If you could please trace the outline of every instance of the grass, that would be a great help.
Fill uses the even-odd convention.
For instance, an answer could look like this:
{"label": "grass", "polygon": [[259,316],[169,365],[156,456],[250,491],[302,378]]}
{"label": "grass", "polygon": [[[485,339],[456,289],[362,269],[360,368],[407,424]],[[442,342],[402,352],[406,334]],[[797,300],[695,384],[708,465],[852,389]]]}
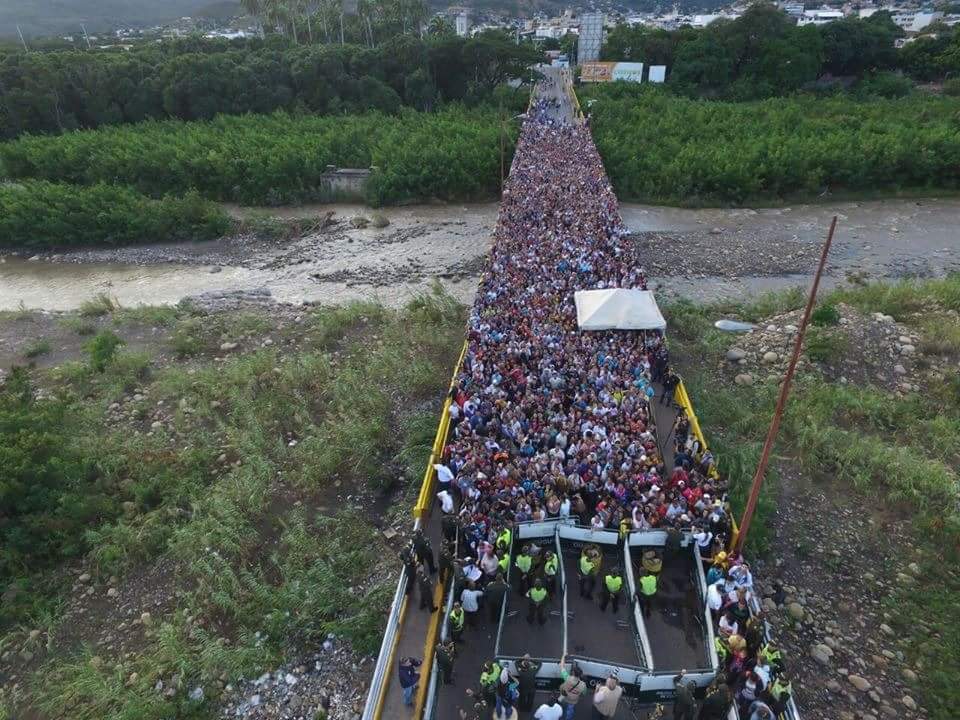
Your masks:
{"label": "grass", "polygon": [[94,297],[81,303],[79,310],[79,315],[84,318],[91,318],[104,316],[110,314],[121,307],[115,299],[102,292]]}
{"label": "grass", "polygon": [[805,341],[805,350],[808,357],[815,362],[835,363],[842,359],[848,348],[848,342],[843,334],[820,327],[813,327],[808,329]]}
{"label": "grass", "polygon": [[[90,663],[94,650],[57,645],[29,683],[26,703],[43,716],[118,720],[130,718],[208,717],[218,694],[218,683],[258,675],[336,633],[361,653],[372,653],[379,643],[392,583],[380,560],[393,556],[368,518],[348,509],[332,517],[323,509],[337,493],[368,497],[388,486],[404,498],[416,491],[429,451],[444,390],[462,341],[464,308],[435,290],[397,311],[370,304],[304,311],[299,323],[262,313],[202,314],[188,308],[113,308],[110,327],[96,337],[120,337],[131,323],[168,327],[170,347],[186,357],[171,362],[115,345],[96,362],[85,359],[34,372],[34,379],[62,400],[70,419],[68,437],[71,453],[94,460],[90,476],[76,486],[76,502],[97,511],[70,542],[97,578],[147,571],[162,559],[175,575],[163,581],[177,590],[177,613],[156,619],[142,649],[129,656],[113,655],[106,647],[95,650],[103,662]],[[16,621],[25,629],[55,623],[56,600],[65,589],[46,582],[53,569],[44,565],[35,575],[2,579],[30,590],[18,599]],[[171,698],[153,690],[158,679],[168,688],[174,675],[183,681]],[[206,690],[204,703],[189,702],[187,692],[199,684]],[[244,345],[222,354],[218,346],[227,340]],[[8,624],[14,648],[21,647],[16,624]],[[398,502],[392,512],[409,513],[409,503]],[[262,346],[267,334],[276,342]],[[94,323],[77,313],[78,322]]]}
{"label": "grass", "polygon": [[31,342],[25,349],[23,355],[27,358],[35,358],[39,356],[48,354],[52,351],[52,346],[49,340],[44,338]]}
{"label": "grass", "polygon": [[96,331],[96,326],[93,321],[77,315],[71,315],[61,318],[58,322],[59,326],[69,331],[81,336],[93,335]]}
{"label": "grass", "polygon": [[[939,379],[929,378],[926,392],[894,399],[883,387],[828,384],[818,375],[801,375],[795,383],[774,453],[785,456],[806,474],[829,482],[836,492],[848,493],[851,506],[881,503],[907,514],[917,526],[912,547],[903,547],[903,556],[920,561],[922,571],[914,583],[897,583],[884,605],[898,634],[897,647],[903,649],[919,677],[911,694],[922,703],[934,720],[952,720],[960,703],[960,624],[960,576],[954,571],[960,558],[960,514],[957,503],[960,473],[960,378],[954,371]],[[731,481],[731,499],[736,513],[740,512],[776,400],[776,385],[732,386],[714,381],[706,369],[717,365],[730,343],[729,334],[719,340],[709,322],[723,314],[759,320],[758,307],[778,313],[794,301],[781,294],[738,307],[725,303],[701,308],[684,302],[665,308],[672,327],[679,328],[671,343],[681,356],[699,358],[696,367],[684,370],[698,414],[723,472]],[[960,299],[960,275],[940,280],[903,282],[890,285],[871,284],[827,293],[825,303],[845,302],[867,313],[882,312],[919,328],[921,352],[955,358],[960,347],[960,325],[954,312]],[[770,545],[766,520],[776,507],[776,474],[765,483],[748,544],[748,553],[762,552]],[[834,359],[843,349],[836,328],[823,326],[810,328],[806,352],[817,359]]]}

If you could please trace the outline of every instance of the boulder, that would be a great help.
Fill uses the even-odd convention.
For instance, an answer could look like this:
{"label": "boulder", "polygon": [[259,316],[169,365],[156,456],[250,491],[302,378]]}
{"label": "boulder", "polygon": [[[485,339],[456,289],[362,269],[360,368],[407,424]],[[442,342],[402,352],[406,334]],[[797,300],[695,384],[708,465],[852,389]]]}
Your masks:
{"label": "boulder", "polygon": [[763,362],[768,364],[777,362],[779,359],[779,355],[775,352],[771,351],[767,351],[762,358]]}
{"label": "boulder", "polygon": [[726,360],[733,362],[738,362],[746,357],[746,351],[741,348],[737,347],[731,347],[726,354]]}
{"label": "boulder", "polygon": [[803,606],[797,602],[792,602],[786,607],[791,618],[798,621],[802,621],[805,616],[805,611]]}
{"label": "boulder", "polygon": [[870,682],[861,676],[850,674],[847,678],[850,683],[858,690],[862,692],[868,692],[872,686]]}
{"label": "boulder", "polygon": [[740,373],[734,378],[734,382],[738,385],[750,386],[754,384],[754,380],[753,376],[749,373]]}
{"label": "boulder", "polygon": [[908,696],[904,696],[901,700],[902,704],[909,709],[914,711],[918,708],[916,701],[912,697]]}
{"label": "boulder", "polygon": [[230,351],[235,349],[238,347],[238,343],[234,342],[225,342],[220,345],[220,351]]}
{"label": "boulder", "polygon": [[915,345],[909,344],[903,344],[900,349],[901,354],[906,355],[913,355],[916,351]]}
{"label": "boulder", "polygon": [[818,644],[811,647],[810,654],[817,663],[826,667],[830,667],[832,663],[831,659],[833,654],[832,650],[827,646],[823,644]]}

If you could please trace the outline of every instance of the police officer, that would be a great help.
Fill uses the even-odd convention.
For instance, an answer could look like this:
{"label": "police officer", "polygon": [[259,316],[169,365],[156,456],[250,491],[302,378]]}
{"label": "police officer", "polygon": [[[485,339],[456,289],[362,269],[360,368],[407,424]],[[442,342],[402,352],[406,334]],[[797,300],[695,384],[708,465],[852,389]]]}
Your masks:
{"label": "police officer", "polygon": [[501,613],[501,609],[505,598],[509,590],[509,587],[503,578],[503,574],[498,572],[494,580],[489,583],[485,589],[485,600],[489,608],[491,623],[498,623]]}
{"label": "police officer", "polygon": [[441,641],[437,644],[435,656],[441,680],[444,685],[454,685],[453,670],[453,665],[456,652],[456,648],[453,640],[449,640],[445,643]]}
{"label": "police officer", "polygon": [[527,622],[533,624],[535,615],[538,622],[541,626],[545,624],[546,620],[546,616],[545,607],[548,594],[544,587],[542,579],[538,578],[532,587],[527,591],[526,595],[529,601],[528,608]]}
{"label": "police officer", "polygon": [[436,612],[438,608],[433,604],[434,588],[433,580],[428,572],[422,567],[418,570],[417,581],[421,598],[419,608],[422,610],[428,608],[431,613]]}
{"label": "police officer", "polygon": [[644,617],[651,617],[652,613],[652,607],[657,590],[658,582],[657,574],[646,572],[640,577],[640,586],[637,590],[636,596],[641,608]]}
{"label": "police officer", "polygon": [[673,680],[675,691],[675,699],[673,713],[673,720],[694,720],[697,710],[697,706],[694,694],[696,685],[693,681],[683,680],[687,670],[683,669]]}
{"label": "police officer", "polygon": [[458,601],[454,603],[449,615],[448,624],[449,634],[453,642],[460,642],[462,637],[465,621],[465,612]]}
{"label": "police officer", "polygon": [[452,513],[445,513],[441,520],[441,527],[444,540],[452,544],[456,541],[459,529],[459,524],[458,517]]}
{"label": "police officer", "polygon": [[512,532],[508,526],[503,526],[498,533],[495,544],[498,555],[503,556],[509,556],[512,546]]}
{"label": "police officer", "polygon": [[590,545],[585,547],[582,552],[578,563],[580,592],[581,597],[592,599],[592,595],[600,569],[601,561],[599,550],[594,546]]}
{"label": "police officer", "polygon": [[556,594],[557,582],[557,576],[559,568],[559,561],[554,552],[546,551],[543,567],[545,586],[551,598]]}
{"label": "police officer", "polygon": [[443,541],[439,555],[439,578],[441,582],[445,582],[453,573],[455,556],[451,543],[447,541]]}
{"label": "police officer", "polygon": [[435,574],[437,571],[434,559],[433,549],[429,539],[424,535],[422,530],[419,529],[415,531],[413,539],[413,547],[418,561],[426,563],[431,574]]}
{"label": "police officer", "polygon": [[418,566],[412,544],[409,544],[400,551],[399,556],[404,567],[404,572],[406,576],[406,594],[411,596],[416,582]]}
{"label": "police officer", "polygon": [[502,671],[501,667],[494,661],[485,661],[481,668],[480,683],[481,695],[488,706],[492,706],[496,704],[496,697]]}
{"label": "police officer", "polygon": [[528,653],[523,658],[519,659],[516,664],[516,672],[518,680],[519,697],[518,702],[518,709],[522,711],[528,712],[532,710],[536,691],[536,676],[542,666],[541,662],[532,659]]}
{"label": "police officer", "polygon": [[783,671],[773,682],[766,691],[766,695],[771,708],[777,717],[785,712],[792,693],[792,684],[787,674]]}
{"label": "police officer", "polygon": [[515,560],[515,565],[520,573],[520,585],[519,590],[522,594],[526,594],[530,588],[533,565],[533,559],[531,554],[529,545],[524,545],[520,553]]}
{"label": "police officer", "polygon": [[613,567],[604,577],[604,582],[601,590],[600,609],[605,612],[608,602],[612,601],[612,606],[614,614],[618,612],[623,581],[619,567]]}

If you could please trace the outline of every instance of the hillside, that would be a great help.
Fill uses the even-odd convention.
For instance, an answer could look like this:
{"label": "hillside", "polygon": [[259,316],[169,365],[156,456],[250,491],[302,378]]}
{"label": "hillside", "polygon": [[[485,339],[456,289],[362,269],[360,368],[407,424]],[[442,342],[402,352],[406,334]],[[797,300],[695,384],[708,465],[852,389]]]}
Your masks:
{"label": "hillside", "polygon": [[158,3],[147,0],[4,0],[0,5],[0,37],[15,36],[18,23],[25,36],[30,37],[79,32],[81,23],[85,24],[88,32],[98,32],[125,25],[147,25],[167,22],[186,16],[231,15],[233,7],[239,12],[239,2],[214,2],[210,0],[168,0]]}

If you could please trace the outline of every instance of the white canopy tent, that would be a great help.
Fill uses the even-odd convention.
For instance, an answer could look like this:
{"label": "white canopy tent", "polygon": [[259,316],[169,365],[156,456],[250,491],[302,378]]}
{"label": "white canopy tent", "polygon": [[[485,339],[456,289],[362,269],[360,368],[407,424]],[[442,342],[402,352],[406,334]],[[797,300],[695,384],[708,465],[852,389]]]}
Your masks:
{"label": "white canopy tent", "polygon": [[578,325],[581,330],[606,330],[610,329],[629,330],[665,330],[666,322],[651,291],[636,290],[619,288],[613,289],[579,291],[575,292]]}

